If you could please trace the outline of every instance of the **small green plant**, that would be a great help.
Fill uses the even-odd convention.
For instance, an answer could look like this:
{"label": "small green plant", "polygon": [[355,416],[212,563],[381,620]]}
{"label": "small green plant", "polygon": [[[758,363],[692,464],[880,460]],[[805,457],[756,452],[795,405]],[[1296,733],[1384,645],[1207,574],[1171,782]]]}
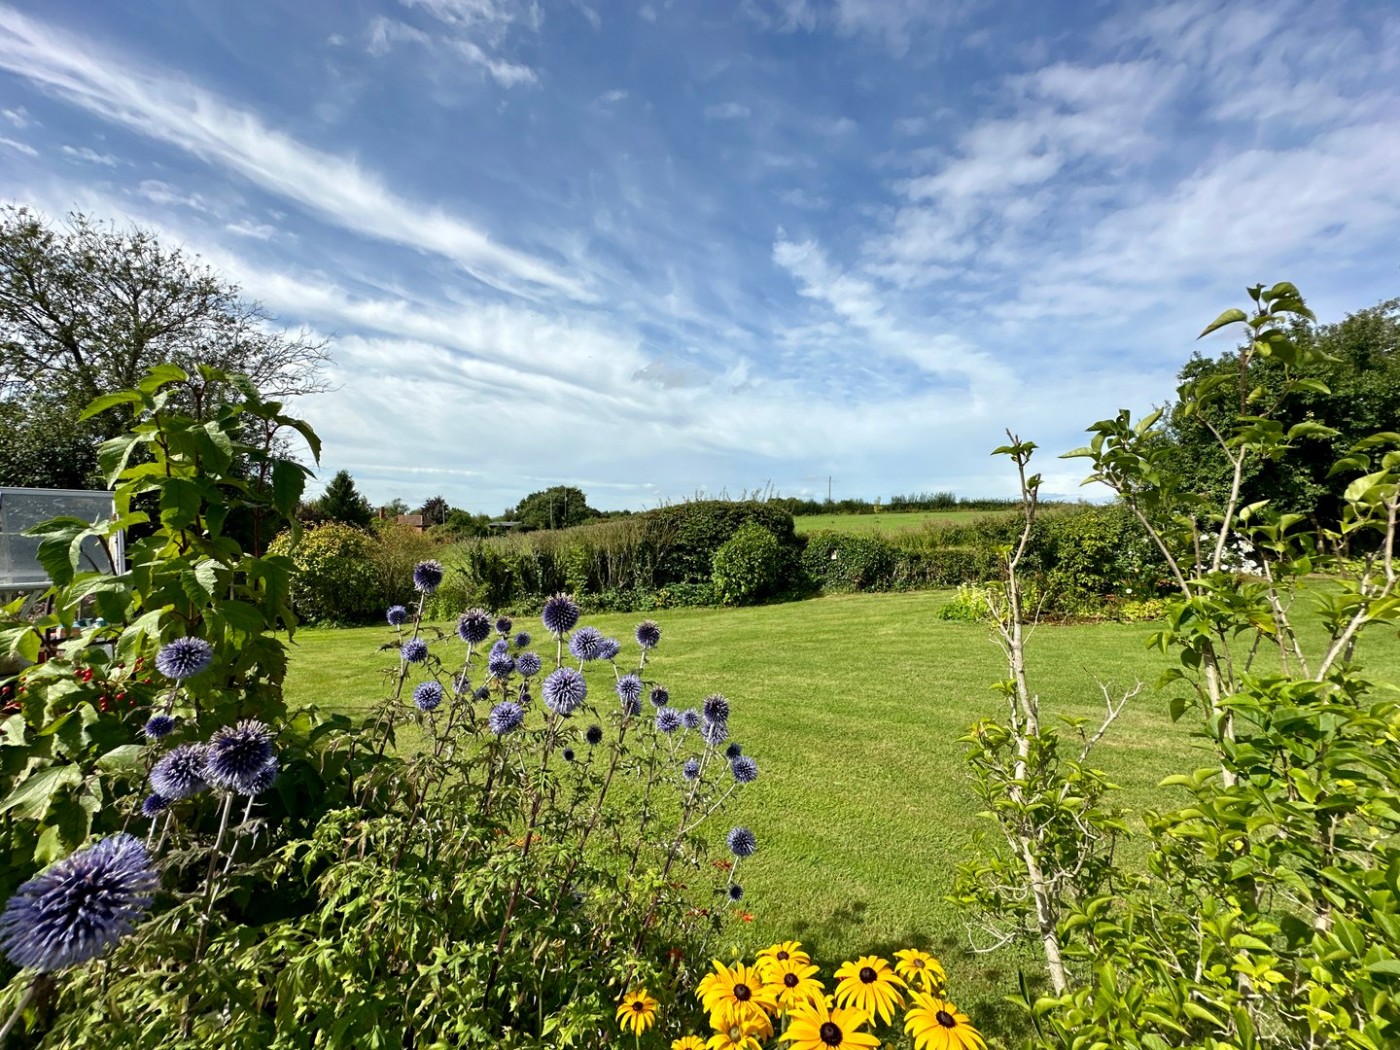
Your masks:
{"label": "small green plant", "polygon": [[744,523],[713,555],[712,577],[716,592],[725,604],[747,604],[772,593],[781,579],[782,551],[777,537],[757,522],[750,521]]}
{"label": "small green plant", "polygon": [[296,572],[292,596],[294,611],[303,621],[326,624],[357,624],[371,622],[381,614],[384,593],[377,559],[379,539],[356,526],[337,521],[327,521],[295,533],[284,533],[275,540],[269,551],[290,558]]}

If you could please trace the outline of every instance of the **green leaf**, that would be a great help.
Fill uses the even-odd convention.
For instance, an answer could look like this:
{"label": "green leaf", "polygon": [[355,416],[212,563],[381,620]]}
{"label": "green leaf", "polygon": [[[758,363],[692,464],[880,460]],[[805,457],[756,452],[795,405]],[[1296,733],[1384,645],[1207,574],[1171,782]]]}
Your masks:
{"label": "green leaf", "polygon": [[98,464],[107,485],[112,486],[125,469],[135,445],[141,440],[138,434],[123,434],[104,442],[99,446],[97,454]]}
{"label": "green leaf", "polygon": [[0,813],[13,812],[18,819],[33,820],[42,820],[49,810],[55,795],[67,788],[76,786],[82,782],[82,772],[76,764],[65,764],[45,767],[21,783],[0,805]]}
{"label": "green leaf", "polygon": [[147,394],[154,394],[162,387],[171,383],[184,381],[189,378],[188,373],[178,366],[166,362],[152,367],[137,385],[136,389]]}
{"label": "green leaf", "polygon": [[1225,311],[1213,322],[1204,329],[1197,338],[1200,338],[1227,325],[1247,321],[1247,315],[1236,307]]}
{"label": "green leaf", "polygon": [[101,395],[89,403],[79,416],[79,420],[86,420],[100,413],[118,405],[132,403],[140,403],[142,399],[139,392],[132,390],[125,390]]}
{"label": "green leaf", "polygon": [[200,485],[189,479],[176,477],[167,479],[162,486],[160,505],[162,523],[172,530],[179,530],[192,527],[198,519],[202,503]]}
{"label": "green leaf", "polygon": [[276,459],[272,466],[272,498],[275,509],[285,517],[290,518],[294,515],[299,501],[305,488],[306,470],[302,465],[286,459]]}

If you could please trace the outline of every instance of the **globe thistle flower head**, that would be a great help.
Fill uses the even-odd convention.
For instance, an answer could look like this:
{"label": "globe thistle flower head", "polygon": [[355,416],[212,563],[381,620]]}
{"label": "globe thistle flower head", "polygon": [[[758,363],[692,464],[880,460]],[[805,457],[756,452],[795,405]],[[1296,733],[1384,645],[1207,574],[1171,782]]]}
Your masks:
{"label": "globe thistle flower head", "polygon": [[254,794],[252,787],[258,774],[273,757],[271,730],[262,722],[249,719],[216,731],[207,746],[204,777],[212,786],[242,795]]}
{"label": "globe thistle flower head", "polygon": [[204,774],[206,755],[205,745],[190,743],[177,746],[157,761],[150,773],[150,784],[155,793],[171,801],[176,801],[194,796],[208,787]]}
{"label": "globe thistle flower head", "polygon": [[657,710],[655,718],[655,727],[657,731],[666,734],[675,733],[681,726],[681,716],[675,709],[668,707],[663,707]]}
{"label": "globe thistle flower head", "polygon": [[531,651],[526,651],[518,654],[515,659],[515,669],[526,678],[532,677],[542,669],[542,660],[538,653]]}
{"label": "globe thistle flower head", "polygon": [[452,687],[455,695],[460,697],[469,695],[473,692],[468,676],[464,673],[460,673],[455,675],[452,681]]}
{"label": "globe thistle flower head", "polygon": [[736,782],[743,784],[751,783],[758,778],[758,768],[756,763],[751,757],[741,756],[731,762],[731,770]]}
{"label": "globe thistle flower head", "polygon": [[730,704],[727,698],[721,694],[716,693],[708,696],[702,701],[702,709],[705,719],[712,722],[727,722],[730,714]]}
{"label": "globe thistle flower head", "polygon": [[620,699],[620,705],[625,718],[630,718],[640,716],[642,708],[640,698],[626,698],[624,697]]}
{"label": "globe thistle flower head", "polygon": [[483,609],[474,608],[461,613],[457,621],[456,632],[463,641],[472,644],[478,644],[484,641],[491,633],[491,621],[489,616]]}
{"label": "globe thistle flower head", "polygon": [[570,667],[559,667],[546,677],[541,688],[543,702],[552,711],[565,716],[572,714],[586,699],[587,689],[583,676],[576,670]]}
{"label": "globe thistle flower head", "polygon": [[516,634],[514,638],[514,645],[519,649],[523,649],[529,646],[533,640],[528,632],[522,631]]}
{"label": "globe thistle flower head", "polygon": [[741,859],[753,856],[756,851],[756,838],[751,830],[745,827],[735,827],[728,832],[727,843],[732,854]]}
{"label": "globe thistle flower head", "polygon": [[646,620],[636,626],[635,635],[638,644],[645,650],[649,650],[657,646],[661,638],[661,631],[659,626],[655,621]]}
{"label": "globe thistle flower head", "polygon": [[386,617],[388,624],[395,627],[401,626],[408,620],[408,612],[405,606],[401,605],[393,605],[387,610]]}
{"label": "globe thistle flower head", "polygon": [[253,797],[260,795],[272,787],[280,773],[280,762],[274,754],[259,770],[248,779],[246,785],[247,789],[246,794]]}
{"label": "globe thistle flower head", "polygon": [[666,707],[669,703],[669,692],[664,687],[656,686],[650,692],[650,701],[653,706],[659,708]]}
{"label": "globe thistle flower head", "polygon": [[424,661],[428,654],[428,646],[426,641],[421,638],[412,638],[403,642],[400,648],[401,657],[404,662],[415,663]]}
{"label": "globe thistle flower head", "polygon": [[551,634],[559,638],[571,631],[578,622],[580,611],[572,596],[560,593],[553,596],[545,601],[541,615],[542,623]]}
{"label": "globe thistle flower head", "polygon": [[415,689],[413,695],[413,702],[418,709],[425,712],[433,711],[441,704],[444,697],[444,691],[441,685],[435,681],[426,681],[419,684]]}
{"label": "globe thistle flower head", "polygon": [[54,863],[19,887],[0,915],[0,948],[15,965],[47,972],[69,968],[97,957],[135,928],[148,912],[159,881],[144,846],[133,837],[122,832]]}
{"label": "globe thistle flower head", "polygon": [[168,809],[170,805],[170,800],[159,794],[153,792],[144,799],[141,808],[142,816],[153,819]]}
{"label": "globe thistle flower head", "polygon": [[624,702],[639,701],[643,687],[641,679],[635,674],[627,674],[617,680],[615,688],[618,695]]}
{"label": "globe thistle flower head", "polygon": [[744,897],[744,892],[742,886],[736,883],[731,883],[728,887],[728,896],[731,901],[736,902],[740,901]]}
{"label": "globe thistle flower head", "polygon": [[162,647],[157,654],[155,662],[158,671],[168,678],[179,681],[198,675],[209,667],[213,659],[213,649],[209,642],[203,639],[194,637],[185,637],[174,640]]}
{"label": "globe thistle flower head", "polygon": [[686,728],[692,730],[699,729],[702,724],[702,717],[699,711],[693,708],[687,708],[681,714],[683,723]]}
{"label": "globe thistle flower head", "polygon": [[175,727],[175,719],[167,714],[157,714],[150,717],[143,727],[142,732],[145,738],[152,741],[163,739],[169,735]]}
{"label": "globe thistle flower head", "polygon": [[508,636],[513,628],[512,620],[508,617],[503,616],[496,619],[495,624],[495,629],[503,638]]}
{"label": "globe thistle flower head", "polygon": [[518,702],[524,705],[528,705],[532,700],[532,696],[527,682],[521,682],[518,691]]}
{"label": "globe thistle flower head", "polygon": [[516,660],[505,651],[497,652],[493,651],[490,655],[488,661],[488,671],[493,677],[500,679],[508,677],[516,668]]}
{"label": "globe thistle flower head", "polygon": [[701,735],[706,744],[712,747],[716,747],[724,742],[728,736],[727,723],[720,721],[705,721],[701,731]]}
{"label": "globe thistle flower head", "polygon": [[603,731],[601,727],[597,725],[590,725],[586,731],[585,736],[586,742],[591,746],[596,746],[602,742],[603,736]]}
{"label": "globe thistle flower head", "polygon": [[489,687],[483,685],[477,689],[473,695],[477,701],[484,701],[490,699],[491,693]]}
{"label": "globe thistle flower head", "polygon": [[732,761],[742,755],[742,749],[738,742],[730,742],[726,748],[725,753],[726,758]]}
{"label": "globe thistle flower head", "polygon": [[425,594],[432,594],[441,583],[444,575],[443,565],[438,560],[425,560],[417,564],[413,571],[413,581],[415,589]]}
{"label": "globe thistle flower head", "polygon": [[590,626],[585,626],[577,629],[570,638],[569,647],[571,654],[581,661],[587,662],[599,659],[601,654],[604,637],[598,629]]}
{"label": "globe thistle flower head", "polygon": [[503,701],[495,706],[491,711],[488,718],[488,725],[492,733],[498,736],[503,736],[517,728],[523,723],[524,713],[519,705],[511,701]]}
{"label": "globe thistle flower head", "polygon": [[620,643],[617,639],[611,638],[604,638],[600,644],[598,660],[613,661],[619,655],[621,647]]}
{"label": "globe thistle flower head", "polygon": [[700,776],[701,766],[699,759],[691,757],[683,764],[682,771],[684,777],[688,780],[695,780]]}
{"label": "globe thistle flower head", "polygon": [[562,750],[561,755],[566,762],[573,762],[575,759],[575,753],[572,748],[567,747]]}

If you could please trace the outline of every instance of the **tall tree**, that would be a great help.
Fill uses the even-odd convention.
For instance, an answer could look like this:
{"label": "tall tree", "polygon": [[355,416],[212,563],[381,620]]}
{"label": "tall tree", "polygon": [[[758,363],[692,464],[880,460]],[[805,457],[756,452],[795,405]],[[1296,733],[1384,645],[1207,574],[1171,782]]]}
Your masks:
{"label": "tall tree", "polygon": [[[43,429],[75,436],[88,451],[86,462],[71,464],[65,477],[95,474],[95,445],[126,425],[120,412],[105,413],[85,425],[76,423],[81,410],[98,395],[134,386],[153,365],[169,362],[184,368],[193,378],[175,394],[183,409],[208,419],[228,397],[228,390],[199,376],[199,364],[247,376],[263,397],[277,399],[327,388],[320,369],[327,357],[324,345],[304,336],[274,331],[262,308],[241,298],[239,289],[181,250],[163,247],[149,231],[119,228],[76,214],[57,227],[25,207],[0,207],[0,399],[7,407],[7,420],[24,419]],[[8,464],[5,479],[10,483],[45,484],[47,469],[36,460],[27,477],[22,464]]]}
{"label": "tall tree", "polygon": [[577,487],[561,485],[533,493],[524,498],[508,515],[528,529],[540,529],[563,528],[580,524],[598,516],[599,512],[588,506],[586,495]]}
{"label": "tall tree", "polygon": [[451,508],[447,500],[439,495],[427,500],[419,510],[423,517],[424,527],[445,524],[451,512]]}
{"label": "tall tree", "polygon": [[322,519],[341,522],[367,529],[374,515],[368,499],[359,493],[349,472],[342,469],[333,476],[322,496],[316,501],[315,508]]}

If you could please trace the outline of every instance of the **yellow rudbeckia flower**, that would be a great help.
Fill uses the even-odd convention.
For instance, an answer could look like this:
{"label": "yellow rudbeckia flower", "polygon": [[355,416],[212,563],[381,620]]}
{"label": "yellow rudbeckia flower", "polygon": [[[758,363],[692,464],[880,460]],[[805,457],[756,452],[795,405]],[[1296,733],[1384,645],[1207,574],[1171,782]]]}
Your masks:
{"label": "yellow rudbeckia flower", "polygon": [[705,1044],[706,1050],[761,1050],[761,1041],[772,1035],[771,1023],[761,1009],[748,1007],[737,1009],[723,1007],[710,1018],[715,1032]]}
{"label": "yellow rudbeckia flower", "polygon": [[895,952],[895,972],[907,981],[911,988],[917,983],[926,992],[941,993],[946,987],[946,972],[939,961],[928,953],[917,949],[910,948]]}
{"label": "yellow rudbeckia flower", "polygon": [[626,993],[616,1011],[617,1019],[624,1031],[631,1030],[635,1036],[639,1036],[654,1024],[659,1004],[644,988]]}
{"label": "yellow rudbeckia flower", "polygon": [[777,989],[765,982],[761,973],[755,968],[740,963],[731,968],[716,959],[713,964],[716,971],[700,982],[697,992],[705,1009],[713,1015],[726,1006],[742,1011],[750,1007],[766,1010],[776,1010]]}
{"label": "yellow rudbeckia flower", "polygon": [[673,1041],[671,1045],[671,1050],[705,1050],[705,1042],[701,1037],[694,1035],[685,1035]]}
{"label": "yellow rudbeckia flower", "polygon": [[873,1017],[878,1016],[886,1023],[890,1022],[896,1009],[904,1005],[902,990],[906,984],[890,967],[887,961],[876,956],[865,956],[853,961],[846,962],[834,972],[839,981],[835,991],[837,1005],[854,1007]]}
{"label": "yellow rudbeckia flower", "polygon": [[871,1021],[869,1016],[860,1010],[852,1008],[829,1009],[824,1000],[816,1000],[799,1006],[790,1013],[788,1030],[779,1038],[791,1042],[793,1050],[872,1050],[880,1045],[879,1038],[859,1030]]}
{"label": "yellow rudbeckia flower", "polygon": [[765,975],[773,986],[777,988],[777,1002],[780,1010],[790,1010],[802,1003],[825,998],[825,989],[821,982],[815,979],[818,969],[815,965],[804,964],[790,958],[782,962],[771,962],[765,971]]}
{"label": "yellow rudbeckia flower", "polygon": [[959,1012],[952,1003],[922,992],[914,992],[913,1004],[906,1015],[905,1031],[914,1037],[916,1050],[986,1050],[986,1043],[976,1028],[971,1025],[968,1015]]}

